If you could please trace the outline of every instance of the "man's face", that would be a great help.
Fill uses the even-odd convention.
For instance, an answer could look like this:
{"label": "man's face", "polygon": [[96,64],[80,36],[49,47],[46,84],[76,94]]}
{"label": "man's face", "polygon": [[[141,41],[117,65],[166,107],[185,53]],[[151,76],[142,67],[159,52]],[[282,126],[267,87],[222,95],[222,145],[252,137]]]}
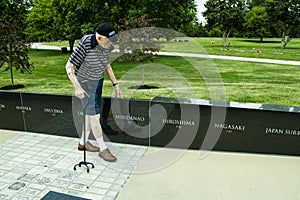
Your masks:
{"label": "man's face", "polygon": [[103,48],[108,49],[112,46],[113,43],[106,37],[101,35],[99,35],[97,34],[96,38],[98,42],[98,44],[102,46]]}

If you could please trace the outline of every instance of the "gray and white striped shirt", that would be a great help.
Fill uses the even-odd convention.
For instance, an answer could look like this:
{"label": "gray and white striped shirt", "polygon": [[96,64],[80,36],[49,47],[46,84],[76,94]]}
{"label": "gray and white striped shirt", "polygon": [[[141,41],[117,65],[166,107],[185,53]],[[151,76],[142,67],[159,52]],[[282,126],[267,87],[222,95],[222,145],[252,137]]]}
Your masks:
{"label": "gray and white striped shirt", "polygon": [[69,60],[75,67],[75,73],[78,79],[81,80],[99,80],[103,78],[105,69],[109,63],[109,55],[110,51],[109,49],[105,49],[103,48],[97,43],[95,34],[93,34],[89,35],[83,36],[73,53],[71,55],[69,59]]}

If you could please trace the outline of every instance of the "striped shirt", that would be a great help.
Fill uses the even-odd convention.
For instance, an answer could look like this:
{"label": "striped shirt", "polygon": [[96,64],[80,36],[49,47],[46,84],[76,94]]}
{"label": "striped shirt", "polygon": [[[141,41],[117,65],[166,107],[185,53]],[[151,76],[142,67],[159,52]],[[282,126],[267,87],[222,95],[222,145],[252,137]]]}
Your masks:
{"label": "striped shirt", "polygon": [[81,80],[99,80],[103,78],[105,69],[109,63],[109,55],[110,51],[109,49],[105,49],[103,48],[97,43],[95,34],[90,34],[92,35],[87,35],[83,36],[73,53],[71,55],[69,59],[69,60],[75,67],[75,73],[78,79]]}

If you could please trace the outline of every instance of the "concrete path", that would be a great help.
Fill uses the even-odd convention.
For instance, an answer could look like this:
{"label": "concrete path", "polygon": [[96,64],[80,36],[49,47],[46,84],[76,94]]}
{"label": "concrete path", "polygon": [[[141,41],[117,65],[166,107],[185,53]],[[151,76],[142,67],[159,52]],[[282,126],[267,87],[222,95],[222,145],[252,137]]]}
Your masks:
{"label": "concrete path", "polygon": [[[131,175],[129,179],[117,197],[117,200],[187,200],[284,200],[293,200],[300,199],[300,157],[281,156],[238,153],[212,152],[208,156],[203,159],[199,159],[199,151],[186,151],[182,157],[170,165],[150,173],[135,174]],[[149,148],[144,156],[150,153],[154,149]],[[161,162],[159,157],[153,162]],[[140,163],[143,164],[143,157]],[[176,150],[169,150],[171,152]]]}
{"label": "concrete path", "polygon": [[255,58],[240,57],[232,56],[226,56],[212,55],[200,54],[186,53],[182,53],[164,52],[160,52],[159,55],[178,56],[187,57],[206,58],[214,59],[233,60],[240,61],[255,62],[266,63],[279,64],[283,64],[300,66],[300,61],[279,60],[273,59]]}
{"label": "concrete path", "polygon": [[[31,46],[32,49],[36,49],[51,50],[61,50],[61,47],[55,46],[45,45],[42,43],[32,43]],[[69,47],[67,47],[68,49],[69,51]]]}

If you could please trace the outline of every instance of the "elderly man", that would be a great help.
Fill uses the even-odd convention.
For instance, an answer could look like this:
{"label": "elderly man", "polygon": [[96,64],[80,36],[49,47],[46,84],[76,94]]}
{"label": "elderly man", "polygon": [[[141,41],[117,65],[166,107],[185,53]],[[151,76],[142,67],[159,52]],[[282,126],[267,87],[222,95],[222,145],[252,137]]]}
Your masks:
{"label": "elderly man", "polygon": [[[83,36],[73,53],[71,55],[66,65],[66,70],[69,78],[74,85],[75,95],[81,99],[83,105],[86,105],[88,95],[90,99],[86,109],[85,124],[86,130],[85,130],[86,135],[84,140],[83,133],[78,146],[78,150],[84,150],[84,148],[88,151],[99,152],[99,156],[106,161],[113,162],[117,159],[110,151],[103,140],[103,132],[100,123],[100,103],[104,78],[104,70],[107,74],[114,87],[114,97],[120,97],[121,95],[118,84],[109,61],[109,55],[113,47],[113,43],[117,41],[117,35],[112,25],[106,22],[97,26],[96,34],[92,34]],[[99,148],[87,141],[91,130],[92,131],[99,146]]]}

